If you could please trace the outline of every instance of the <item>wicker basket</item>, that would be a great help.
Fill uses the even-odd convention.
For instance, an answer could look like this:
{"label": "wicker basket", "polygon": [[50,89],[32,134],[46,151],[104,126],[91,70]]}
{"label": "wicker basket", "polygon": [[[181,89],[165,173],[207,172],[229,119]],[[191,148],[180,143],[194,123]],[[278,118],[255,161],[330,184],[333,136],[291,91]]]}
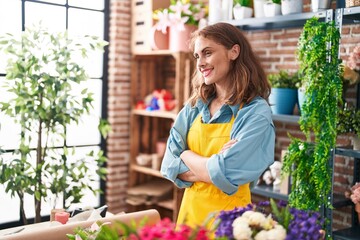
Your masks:
{"label": "wicker basket", "polygon": [[346,6],[347,8],[350,7],[360,6],[360,0],[346,0]]}

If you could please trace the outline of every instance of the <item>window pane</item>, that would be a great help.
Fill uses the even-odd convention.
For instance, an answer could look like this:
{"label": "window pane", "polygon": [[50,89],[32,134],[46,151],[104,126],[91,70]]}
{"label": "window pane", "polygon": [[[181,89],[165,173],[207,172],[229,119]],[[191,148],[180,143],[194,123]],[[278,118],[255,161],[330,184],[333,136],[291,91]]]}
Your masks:
{"label": "window pane", "polygon": [[44,2],[54,3],[59,4],[65,4],[66,2],[66,0],[41,0]]}
{"label": "window pane", "polygon": [[43,26],[52,31],[64,31],[66,28],[66,11],[65,7],[29,2],[25,2],[25,26],[30,27],[34,25],[38,25],[41,20]]}
{"label": "window pane", "polygon": [[99,10],[103,10],[104,8],[104,0],[68,0],[69,6],[73,6],[87,8]]}
{"label": "window pane", "polygon": [[[16,123],[15,123],[14,119],[6,115],[2,112],[0,112],[0,147],[4,149],[14,149],[19,147],[20,135],[20,125]],[[4,77],[0,77],[0,102],[8,102],[10,98],[11,99],[14,98],[14,94],[7,92],[3,86],[5,78]]]}
{"label": "window pane", "polygon": [[[0,0],[0,35],[2,35],[6,33],[11,33],[11,34],[20,36],[21,32],[21,20],[22,22],[21,13],[21,1],[19,0],[11,0],[13,1],[5,0]],[[7,60],[4,53],[0,52],[0,73],[5,73],[5,68]]]}
{"label": "window pane", "polygon": [[[97,36],[101,39],[105,38],[104,37],[104,14],[100,12],[89,11],[70,8],[69,11],[69,36],[82,36],[86,35]],[[89,52],[88,58],[84,59],[80,58],[78,59],[85,67],[85,69],[91,78],[101,78],[103,69],[103,53],[99,51],[95,52]]]}
{"label": "window pane", "polygon": [[67,131],[67,144],[71,146],[72,145],[77,145],[100,144],[101,139],[100,134],[98,130],[99,118],[101,115],[102,90],[102,81],[98,79],[96,80],[91,79],[85,82],[80,85],[74,85],[74,91],[81,91],[84,87],[88,88],[89,92],[93,93],[94,103],[93,105],[94,109],[90,111],[90,115],[83,117],[79,123],[79,126],[74,123],[68,126]]}

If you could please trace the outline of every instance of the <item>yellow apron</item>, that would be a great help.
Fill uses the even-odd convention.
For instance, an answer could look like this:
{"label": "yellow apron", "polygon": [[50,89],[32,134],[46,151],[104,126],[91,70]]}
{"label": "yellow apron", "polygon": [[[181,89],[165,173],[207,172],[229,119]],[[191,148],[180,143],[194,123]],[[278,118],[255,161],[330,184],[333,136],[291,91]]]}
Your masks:
{"label": "yellow apron", "polygon": [[[211,213],[217,213],[222,210],[231,210],[237,207],[243,207],[250,203],[251,203],[251,197],[249,184],[242,185],[235,194],[230,196],[224,193],[213,184],[201,182],[196,182],[189,188],[185,189],[184,194],[180,208],[177,224],[186,224],[192,227],[199,225],[203,225],[209,217]],[[200,114],[198,115],[190,129],[187,138],[187,142],[190,150],[202,156],[208,157],[219,152],[224,144],[230,140],[230,133],[234,120],[234,115],[229,123],[220,123],[210,124],[202,123]],[[207,226],[210,229],[214,219],[212,219]]]}

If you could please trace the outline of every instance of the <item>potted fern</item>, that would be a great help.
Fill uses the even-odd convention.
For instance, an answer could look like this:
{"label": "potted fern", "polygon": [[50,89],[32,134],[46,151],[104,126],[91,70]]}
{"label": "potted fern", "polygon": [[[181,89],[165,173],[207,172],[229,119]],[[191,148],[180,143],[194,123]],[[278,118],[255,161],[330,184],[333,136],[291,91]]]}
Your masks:
{"label": "potted fern", "polygon": [[[19,37],[8,34],[0,36],[0,48],[9,58],[6,70],[6,79],[1,86],[13,94],[13,98],[8,101],[0,102],[0,111],[11,117],[21,128],[19,145],[11,158],[0,159],[0,184],[5,185],[5,191],[13,196],[17,196],[20,200],[20,211],[23,223],[27,225],[27,219],[24,207],[25,194],[33,195],[35,208],[35,222],[41,222],[42,201],[50,202],[50,197],[62,200],[62,208],[67,208],[70,204],[79,202],[84,195],[84,190],[89,190],[95,193],[101,191],[92,187],[92,183],[96,180],[94,173],[104,179],[106,172],[104,166],[106,159],[102,151],[89,151],[84,155],[75,156],[75,149],[69,149],[66,145],[66,131],[69,124],[77,123],[92,111],[94,99],[92,95],[82,84],[88,77],[83,66],[79,65],[75,58],[79,56],[85,57],[89,51],[102,50],[107,43],[96,37],[88,36],[81,38],[70,38],[66,32],[53,33],[39,25],[26,29]],[[104,137],[110,129],[107,121],[100,119],[99,124],[100,131]]]}
{"label": "potted fern", "polygon": [[234,0],[233,3],[234,4],[233,11],[234,18],[237,20],[248,18],[249,18],[252,16],[253,10],[251,6],[251,0]]}

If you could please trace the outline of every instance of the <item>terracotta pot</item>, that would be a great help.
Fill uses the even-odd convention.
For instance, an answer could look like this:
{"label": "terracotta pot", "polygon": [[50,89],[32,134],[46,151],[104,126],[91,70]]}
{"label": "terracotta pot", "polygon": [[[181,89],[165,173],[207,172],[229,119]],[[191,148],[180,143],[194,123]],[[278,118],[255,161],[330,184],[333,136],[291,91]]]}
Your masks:
{"label": "terracotta pot", "polygon": [[165,50],[169,49],[169,37],[168,30],[167,28],[167,33],[163,33],[163,32],[159,30],[158,31],[154,25],[151,29],[151,34],[152,38],[150,39],[151,43],[151,48],[154,50]]}
{"label": "terracotta pot", "polygon": [[169,44],[169,48],[171,51],[178,52],[182,51],[183,52],[188,52],[190,51],[189,46],[190,35],[193,31],[197,30],[197,27],[193,25],[186,25],[185,23],[183,31],[182,29],[181,31],[177,26],[174,26],[170,27]]}

